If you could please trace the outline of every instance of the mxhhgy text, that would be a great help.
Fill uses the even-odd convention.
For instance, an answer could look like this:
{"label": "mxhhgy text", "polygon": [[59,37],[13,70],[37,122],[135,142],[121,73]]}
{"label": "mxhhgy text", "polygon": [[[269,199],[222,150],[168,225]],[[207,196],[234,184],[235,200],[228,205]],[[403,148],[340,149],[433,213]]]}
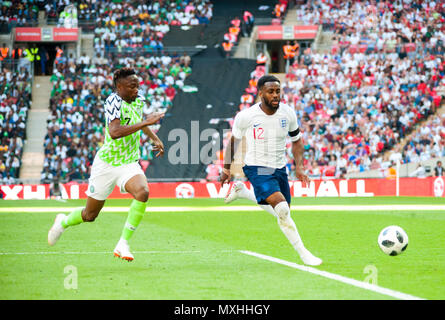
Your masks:
{"label": "mxhhgy text", "polygon": [[204,318],[209,314],[228,315],[267,315],[270,305],[242,305],[232,304],[218,305],[217,309],[216,307],[200,306],[187,306],[181,303],[181,306],[176,306],[174,312],[175,315],[199,315]]}

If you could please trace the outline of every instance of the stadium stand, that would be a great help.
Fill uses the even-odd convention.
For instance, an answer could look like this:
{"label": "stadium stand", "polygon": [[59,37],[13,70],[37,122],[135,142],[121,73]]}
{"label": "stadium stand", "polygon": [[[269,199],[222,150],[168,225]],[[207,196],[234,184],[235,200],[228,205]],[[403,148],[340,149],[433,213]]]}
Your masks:
{"label": "stadium stand", "polygon": [[31,78],[29,73],[25,70],[19,73],[3,67],[0,76],[0,125],[2,129],[0,139],[0,173],[1,183],[6,184],[12,184],[16,183],[20,173],[21,161],[24,142],[26,138],[26,121],[31,101]]}

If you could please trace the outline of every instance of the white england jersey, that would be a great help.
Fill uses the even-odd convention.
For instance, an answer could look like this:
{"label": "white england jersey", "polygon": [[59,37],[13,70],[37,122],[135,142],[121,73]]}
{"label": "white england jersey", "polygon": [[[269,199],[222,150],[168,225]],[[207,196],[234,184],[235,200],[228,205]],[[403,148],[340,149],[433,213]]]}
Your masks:
{"label": "white england jersey", "polygon": [[246,165],[271,167],[274,168],[281,168],[285,166],[287,162],[286,157],[286,136],[292,132],[291,141],[298,141],[301,137],[295,111],[287,105],[280,103],[278,110],[272,115],[267,115],[260,107],[260,102],[248,108],[243,110],[236,115],[233,126],[232,131],[233,136],[237,139],[241,139],[245,135],[247,150],[244,161]]}

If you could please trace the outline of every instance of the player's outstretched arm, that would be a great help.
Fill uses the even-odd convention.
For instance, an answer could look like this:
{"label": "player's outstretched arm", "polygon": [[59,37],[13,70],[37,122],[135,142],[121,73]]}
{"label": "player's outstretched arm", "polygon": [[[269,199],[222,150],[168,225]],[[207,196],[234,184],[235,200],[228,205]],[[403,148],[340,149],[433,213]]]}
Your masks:
{"label": "player's outstretched arm", "polygon": [[110,122],[108,127],[110,135],[112,139],[118,139],[132,134],[140,130],[149,125],[157,123],[160,119],[164,117],[164,113],[154,113],[149,115],[146,119],[136,124],[132,125],[121,125],[119,117],[115,119]]}
{"label": "player's outstretched arm", "polygon": [[304,151],[304,147],[302,138],[299,139],[299,140],[292,142],[292,148],[291,150],[294,158],[295,164],[295,168],[296,178],[301,181],[307,183],[311,182],[309,178],[304,172],[303,155]]}

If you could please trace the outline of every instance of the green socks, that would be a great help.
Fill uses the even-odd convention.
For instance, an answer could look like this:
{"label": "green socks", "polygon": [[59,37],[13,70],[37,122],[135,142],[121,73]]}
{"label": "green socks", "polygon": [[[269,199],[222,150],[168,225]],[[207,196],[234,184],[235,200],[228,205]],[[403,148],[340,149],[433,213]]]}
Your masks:
{"label": "green socks", "polygon": [[133,200],[131,204],[128,216],[124,227],[122,233],[121,238],[126,240],[128,241],[131,237],[138,226],[143,217],[147,204],[147,202],[141,202],[137,200]]}
{"label": "green socks", "polygon": [[[122,233],[121,238],[128,241],[131,237],[138,226],[144,215],[147,206],[147,202],[141,202],[137,200],[133,200],[130,207],[128,216],[124,227]],[[77,225],[83,222],[82,216],[82,212],[83,208],[77,208],[70,213],[61,223],[63,228],[65,229],[68,227]]]}
{"label": "green socks", "polygon": [[61,223],[63,228],[65,228],[65,229],[70,226],[73,226],[79,224],[83,222],[82,216],[82,212],[83,208],[77,208],[69,214]]}

